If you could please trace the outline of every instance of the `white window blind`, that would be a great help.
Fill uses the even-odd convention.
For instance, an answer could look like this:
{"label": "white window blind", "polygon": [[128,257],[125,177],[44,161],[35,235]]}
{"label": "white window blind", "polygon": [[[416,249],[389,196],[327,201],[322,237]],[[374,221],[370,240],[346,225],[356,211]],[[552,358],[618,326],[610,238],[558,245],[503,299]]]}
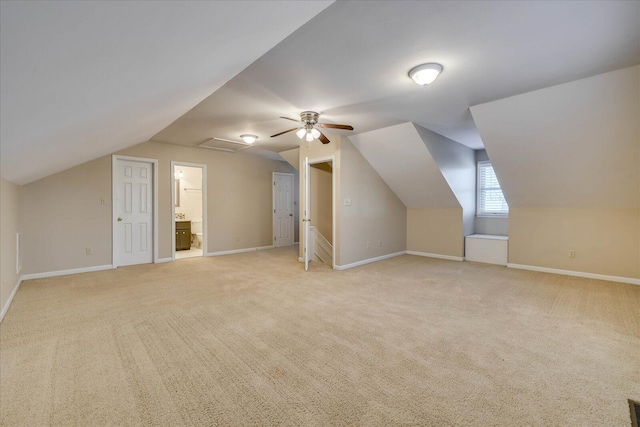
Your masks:
{"label": "white window blind", "polygon": [[508,216],[508,206],[501,189],[493,168],[490,162],[478,162],[477,192],[477,210],[476,214],[479,216]]}

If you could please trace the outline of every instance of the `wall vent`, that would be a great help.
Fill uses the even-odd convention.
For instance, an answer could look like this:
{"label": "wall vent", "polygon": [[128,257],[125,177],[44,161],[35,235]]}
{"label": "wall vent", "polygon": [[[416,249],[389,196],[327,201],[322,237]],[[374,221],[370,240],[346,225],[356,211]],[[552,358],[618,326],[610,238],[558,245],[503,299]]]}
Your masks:
{"label": "wall vent", "polygon": [[253,146],[244,142],[228,140],[220,138],[212,138],[198,145],[201,147],[229,152],[234,152],[243,150]]}

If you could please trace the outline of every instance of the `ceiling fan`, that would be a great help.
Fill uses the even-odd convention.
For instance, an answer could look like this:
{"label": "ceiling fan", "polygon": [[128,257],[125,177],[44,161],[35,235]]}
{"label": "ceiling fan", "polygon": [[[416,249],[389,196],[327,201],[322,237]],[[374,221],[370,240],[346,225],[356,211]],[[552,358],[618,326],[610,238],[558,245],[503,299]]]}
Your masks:
{"label": "ceiling fan", "polygon": [[311,111],[303,111],[300,115],[300,120],[280,116],[280,118],[300,123],[302,127],[296,127],[270,136],[273,138],[285,134],[289,132],[296,131],[296,134],[300,139],[305,138],[309,143],[315,139],[319,139],[324,144],[328,144],[330,141],[321,131],[316,128],[316,125],[323,128],[330,128],[346,130],[353,130],[353,127],[349,125],[318,123],[319,113]]}

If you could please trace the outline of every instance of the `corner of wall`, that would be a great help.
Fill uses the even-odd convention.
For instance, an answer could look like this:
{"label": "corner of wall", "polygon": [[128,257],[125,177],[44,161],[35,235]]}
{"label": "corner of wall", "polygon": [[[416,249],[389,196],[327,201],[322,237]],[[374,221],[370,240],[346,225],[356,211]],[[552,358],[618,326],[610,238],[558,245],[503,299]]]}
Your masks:
{"label": "corner of wall", "polygon": [[20,207],[22,196],[22,187],[2,178],[0,181],[0,311],[0,321],[4,316],[20,285],[21,264],[24,251],[23,247],[18,250],[18,233],[22,231],[22,226],[20,212]]}

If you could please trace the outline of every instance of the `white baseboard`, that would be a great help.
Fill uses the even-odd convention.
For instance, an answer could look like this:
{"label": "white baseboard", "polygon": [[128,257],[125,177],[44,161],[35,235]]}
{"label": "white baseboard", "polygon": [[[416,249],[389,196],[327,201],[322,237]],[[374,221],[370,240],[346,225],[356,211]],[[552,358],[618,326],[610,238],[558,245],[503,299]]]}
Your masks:
{"label": "white baseboard", "polygon": [[508,262],[507,267],[512,268],[519,269],[542,272],[572,276],[608,281],[640,285],[640,279],[631,278],[598,274],[583,272],[542,267],[509,263]]}
{"label": "white baseboard", "polygon": [[172,262],[173,260],[173,258],[169,257],[167,258],[159,258],[155,263],[157,264],[161,263]]}
{"label": "white baseboard", "polygon": [[1,312],[0,313],[0,321],[1,323],[10,306],[21,284],[23,280],[22,276],[18,280],[18,281],[10,295]]}
{"label": "white baseboard", "polygon": [[337,270],[345,270],[367,264],[375,262],[394,257],[406,254],[406,251],[400,251],[400,252],[384,255],[378,257],[367,259],[353,263],[345,265],[336,265],[335,268]]}
{"label": "white baseboard", "polygon": [[28,274],[22,275],[22,280],[30,280],[35,279],[52,277],[75,274],[88,272],[92,272],[104,270],[113,269],[113,265],[103,265],[101,266],[96,266],[65,270]]}
{"label": "white baseboard", "polygon": [[415,251],[407,251],[406,253],[410,255],[414,255],[419,256],[434,258],[449,260],[458,261],[464,261],[464,257],[462,257],[446,255],[430,253],[419,252]]}
{"label": "white baseboard", "polygon": [[249,252],[263,250],[272,249],[274,248],[273,244],[268,246],[263,246],[259,247],[247,248],[233,250],[214,252],[207,253],[206,256],[218,256],[234,254]]}

